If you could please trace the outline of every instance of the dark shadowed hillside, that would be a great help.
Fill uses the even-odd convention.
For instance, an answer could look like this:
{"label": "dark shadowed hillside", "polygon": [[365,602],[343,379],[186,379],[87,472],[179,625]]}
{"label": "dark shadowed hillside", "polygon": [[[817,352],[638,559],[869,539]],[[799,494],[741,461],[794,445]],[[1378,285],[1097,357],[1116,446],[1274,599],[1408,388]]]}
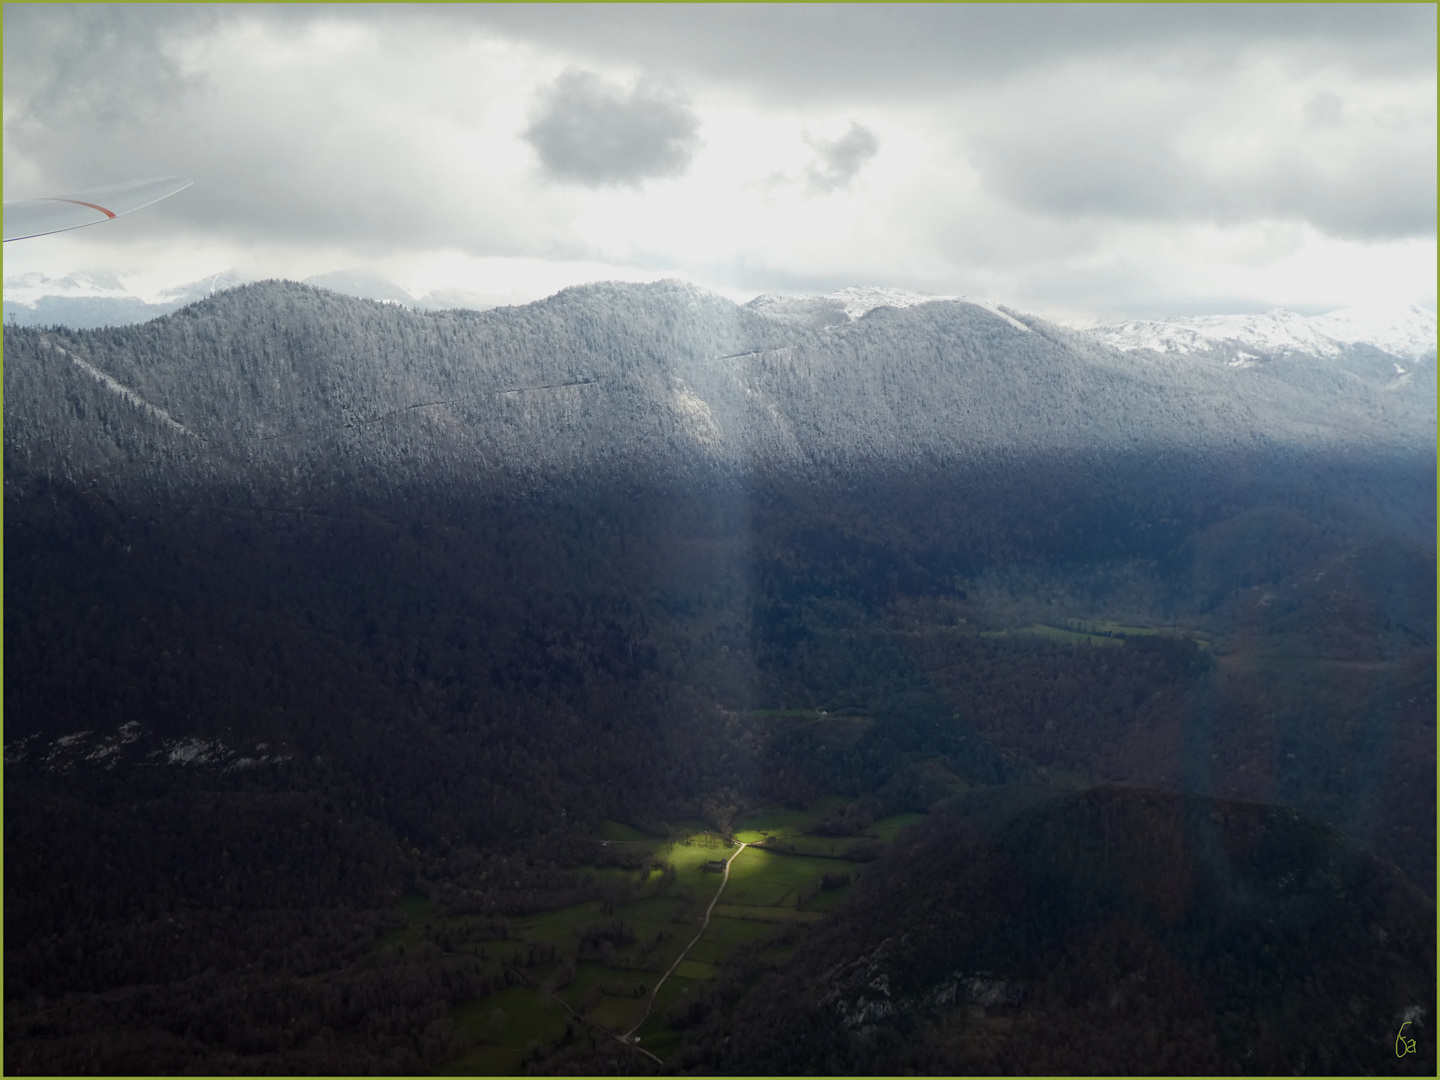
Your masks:
{"label": "dark shadowed hillside", "polygon": [[1428,1074],[1434,1068],[1433,1030],[1416,1025],[1421,1050],[1401,1061],[1388,1051],[1404,1019],[1430,1015],[1434,1000],[1434,906],[1392,869],[1353,850],[1333,830],[1294,810],[1138,789],[1104,787],[1067,797],[992,789],[950,803],[867,877],[859,894],[809,941],[789,968],[770,977],[725,1021],[695,1033],[680,1062],[700,1071],[801,1073],[1277,1073]]}
{"label": "dark shadowed hillside", "polygon": [[[775,885],[794,916],[691,968],[695,995],[653,1009],[666,1068],[731,1071],[1088,1071],[1387,1071],[1381,1028],[1411,1005],[1432,1067],[1435,833],[1434,402],[1343,358],[1291,356],[1251,369],[1204,358],[1127,354],[1026,315],[955,300],[845,314],[766,302],[742,307],[678,284],[584,286],[523,308],[425,314],[275,281],[225,292],[142,327],[5,331],[6,1069],[21,1072],[415,1072],[484,1059],[545,1072],[661,1067],[615,1035],[656,984],[700,912],[685,893],[648,938],[631,928],[677,878],[655,846],[693,835],[717,844],[746,813],[811,814],[765,858],[814,858],[813,883]],[[886,825],[929,814],[932,821],[907,845]]]}

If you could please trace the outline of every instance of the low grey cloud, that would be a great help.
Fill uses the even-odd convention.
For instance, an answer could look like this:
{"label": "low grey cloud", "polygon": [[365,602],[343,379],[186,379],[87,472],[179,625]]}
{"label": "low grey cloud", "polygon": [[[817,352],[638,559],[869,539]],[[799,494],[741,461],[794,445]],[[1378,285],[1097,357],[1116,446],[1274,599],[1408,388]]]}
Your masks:
{"label": "low grey cloud", "polygon": [[[597,58],[642,64],[649,71],[671,71],[746,82],[790,103],[863,95],[868,99],[940,91],[1018,73],[1042,71],[1080,55],[1138,62],[1175,50],[1222,63],[1249,49],[1280,50],[1316,65],[1339,62],[1358,69],[1389,74],[1433,68],[1437,10],[1431,4],[1288,4],[820,4],[487,4],[426,6],[428,18],[487,24],[524,39],[563,45]],[[374,5],[373,17],[387,17],[387,5]]]}
{"label": "low grey cloud", "polygon": [[196,89],[202,80],[183,74],[166,43],[214,24],[218,13],[203,5],[97,5],[87,10],[68,5],[9,5],[4,12],[4,86],[10,127],[60,126],[70,130],[88,131],[132,126]]}
{"label": "low grey cloud", "polygon": [[808,186],[813,191],[828,193],[847,186],[867,161],[878,153],[879,141],[872,131],[851,120],[849,129],[844,135],[829,141],[806,138],[807,144],[815,151],[816,159],[807,169]]}
{"label": "low grey cloud", "polygon": [[[422,136],[400,116],[343,107],[352,89],[305,76],[306,64],[276,63],[272,74],[242,77],[220,67],[239,41],[272,39],[277,32],[298,43],[326,26],[327,9],[224,5],[8,5],[4,12],[4,70],[6,109],[7,199],[59,193],[131,178],[177,173],[196,182],[159,212],[111,224],[92,241],[122,243],[133,232],[151,241],[210,238],[246,243],[346,244],[362,255],[391,253],[427,243],[466,243],[494,255],[526,254],[548,240],[523,213],[527,199],[496,191],[493,184],[457,214],[454,178],[435,168]],[[328,59],[337,75],[350,75],[343,63]]]}
{"label": "low grey cloud", "polygon": [[698,146],[698,120],[681,98],[666,88],[641,81],[627,90],[590,72],[568,68],[544,94],[541,108],[524,136],[535,149],[551,177],[594,187],[613,185],[638,185],[645,180],[683,175]]}
{"label": "low grey cloud", "polygon": [[1204,222],[1229,226],[1262,220],[1305,221],[1330,236],[1365,241],[1434,236],[1437,222],[1433,119],[1417,100],[1404,121],[1388,106],[1380,119],[1352,113],[1340,96],[1327,90],[1314,96],[1293,118],[1277,116],[1245,133],[1233,128],[1229,144],[1210,133],[1227,104],[1214,104],[1226,91],[1204,79],[1183,86],[1155,85],[1150,95],[1122,83],[1103,89],[1078,83],[1069,99],[1057,92],[1024,92],[1000,103],[971,136],[968,157],[993,195],[1015,206],[1059,221],[1092,218],[1141,222]]}
{"label": "low grey cloud", "polygon": [[[1186,288],[1213,306],[1217,266],[1234,266],[1257,297],[1273,263],[1277,304],[1305,301],[1306,281],[1344,280],[1333,296],[1433,295],[1433,269],[1414,261],[1435,236],[1434,5],[386,5],[14,4],[4,7],[7,198],[68,191],[121,179],[174,172],[196,184],[157,210],[69,239],[115,250],[253,251],[245,265],[299,266],[301,276],[340,265],[425,266],[416,253],[456,252],[455,283],[494,292],[516,258],[540,282],[542,265],[663,269],[745,288],[831,288],[868,281],[940,292],[967,292],[1103,315],[1187,310]],[[660,198],[635,200],[622,221],[600,212],[616,193],[668,177]],[[865,212],[830,221],[828,204],[847,189]],[[797,117],[824,133],[796,143]],[[1335,270],[1316,273],[1311,251]],[[1344,254],[1353,241],[1378,249]]]}

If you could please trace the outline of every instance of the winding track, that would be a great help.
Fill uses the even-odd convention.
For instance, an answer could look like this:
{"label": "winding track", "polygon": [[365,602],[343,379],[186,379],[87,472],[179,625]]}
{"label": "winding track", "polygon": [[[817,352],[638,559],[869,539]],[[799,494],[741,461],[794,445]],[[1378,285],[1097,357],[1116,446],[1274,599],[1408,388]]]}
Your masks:
{"label": "winding track", "polygon": [[647,998],[645,1009],[638,1021],[627,1031],[617,1037],[627,1042],[631,1042],[635,1032],[648,1018],[662,984],[676,969],[685,958],[690,950],[706,931],[714,908],[728,881],[731,863],[747,846],[744,842],[737,842],[738,846],[735,852],[726,860],[722,880],[703,917],[700,929],[695,936],[656,983]]}

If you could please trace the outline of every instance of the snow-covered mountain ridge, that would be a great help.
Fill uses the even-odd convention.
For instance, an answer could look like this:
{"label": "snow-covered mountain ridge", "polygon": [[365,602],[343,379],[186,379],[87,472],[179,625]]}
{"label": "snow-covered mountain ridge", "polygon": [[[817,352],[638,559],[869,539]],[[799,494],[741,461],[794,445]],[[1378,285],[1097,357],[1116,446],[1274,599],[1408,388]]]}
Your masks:
{"label": "snow-covered mountain ridge", "polygon": [[1122,351],[1148,350],[1159,353],[1228,353],[1235,364],[1293,354],[1302,354],[1332,358],[1341,356],[1348,346],[1366,345],[1405,360],[1420,361],[1436,357],[1437,314],[1424,308],[1371,306],[1342,309],[1324,315],[1307,317],[1282,309],[1259,314],[1176,317],[1160,321],[1135,320],[1093,328],[1090,332],[1103,343]]}
{"label": "snow-covered mountain ridge", "polygon": [[1029,328],[992,301],[967,296],[925,293],[885,286],[853,286],[825,294],[766,293],[754,298],[747,306],[768,315],[805,321],[819,321],[824,324],[857,320],[876,308],[887,307],[902,309],[934,302],[955,301],[980,307],[1008,322],[1018,329],[1028,332]]}
{"label": "snow-covered mountain ridge", "polygon": [[[1436,355],[1436,313],[1416,306],[1370,306],[1348,308],[1309,318],[1283,309],[1244,315],[1177,316],[1163,320],[1134,320],[1092,328],[1087,332],[1109,346],[1125,352],[1144,349],[1163,354],[1219,354],[1236,365],[1298,353],[1336,359],[1351,345],[1369,346],[1403,360],[1420,361]],[[79,329],[144,322],[253,279],[232,269],[158,292],[136,288],[115,273],[79,271],[56,279],[34,271],[4,279],[5,322],[20,325],[64,325]],[[1021,330],[1029,330],[1009,309],[987,299],[871,285],[846,287],[826,294],[768,293],[757,296],[745,306],[770,316],[813,326],[844,325],[882,307],[902,309],[940,301],[957,301],[983,308]],[[452,309],[486,310],[498,305],[495,298],[451,287],[418,295],[370,271],[353,269],[313,275],[303,282],[351,297],[391,302],[422,311]]]}
{"label": "snow-covered mountain ridge", "polygon": [[[62,325],[77,329],[133,325],[164,316],[222,290],[253,283],[255,278],[232,269],[162,290],[147,289],[117,273],[80,271],[56,278],[34,271],[4,279],[4,320],[9,325],[30,326]],[[351,269],[313,275],[303,281],[342,295],[403,305],[416,310],[468,309],[481,311],[498,305],[498,298],[459,288],[440,288],[419,296],[373,272]]]}
{"label": "snow-covered mountain ridge", "polygon": [[1397,374],[1395,355],[1362,346],[1342,357],[1292,354],[1246,368],[1195,356],[1118,351],[1087,333],[975,301],[849,294],[775,298],[739,305],[684,282],[591,284],[521,307],[426,313],[278,280],[220,292],[171,316],[115,333],[17,328],[6,335],[6,479],[14,474],[185,477],[231,482],[316,476],[367,476],[382,484],[545,484],[563,477],[592,481],[625,470],[676,478],[755,471],[792,477],[1037,455],[1184,453],[1198,459],[1240,452],[1430,452],[1435,438],[1434,364]]}

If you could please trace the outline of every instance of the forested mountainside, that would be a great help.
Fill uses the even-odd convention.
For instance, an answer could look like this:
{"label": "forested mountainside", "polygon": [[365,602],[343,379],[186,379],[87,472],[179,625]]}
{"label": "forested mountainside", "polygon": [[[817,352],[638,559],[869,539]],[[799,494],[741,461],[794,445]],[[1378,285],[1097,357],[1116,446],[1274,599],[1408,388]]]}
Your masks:
{"label": "forested mountainside", "polygon": [[[1151,934],[1112,969],[1096,964],[1108,931],[1080,910],[1034,916],[1035,941],[988,960],[987,985],[1045,987],[1045,1020],[1001,996],[930,1016],[920,1057],[886,1056],[913,1017],[877,1015],[793,1068],[940,1070],[1021,1059],[963,1048],[997,1026],[1073,1033],[1034,1059],[1036,1071],[1136,1070],[1369,1067],[1370,1027],[1417,1007],[1433,1025],[1433,957],[1413,929],[1434,911],[1434,395],[1351,357],[1288,356],[1243,368],[1218,357],[1128,354],[1026,315],[954,300],[874,310],[852,321],[823,304],[733,304],[680,285],[583,287],[525,308],[425,314],[274,282],[232,290],[144,326],[98,331],[5,330],[6,1069],[21,1072],[409,1072],[493,1058],[536,1071],[738,1070],[790,1028],[739,1021],[830,953],[846,963],[877,947],[878,917],[949,858],[955,798],[1101,799],[1115,784],[1162,794],[1091,814],[1118,862],[1073,892],[1106,918],[1144,920],[1111,877],[1208,808],[1316,837],[1299,907],[1273,932],[1257,895],[1289,888],[1226,839],[1205,870],[1204,925]],[[624,822],[642,852],[702,827],[724,835],[746,813],[811,806],[821,835],[846,837],[845,870],[822,877],[836,912],[801,889],[793,922],[714,955],[712,993],[654,1011],[664,1033],[653,1060],[613,1038],[618,1029],[476,1026],[472,1017],[561,1009],[550,996],[587,964],[617,1015],[670,964],[669,944],[615,928],[647,908],[603,838]],[[1243,935],[1285,951],[1290,1016],[1337,1017],[1358,984],[1379,990],[1310,1057],[1264,1049],[1277,1016],[1216,978],[1269,988],[1277,977]],[[1164,1023],[1199,1024],[1183,1058],[1112,1029],[1082,1000],[1145,976],[1179,994]],[[880,857],[873,822],[933,810],[933,838]],[[1023,820],[1002,837],[1041,881],[1054,829]],[[1422,1033],[1415,1055],[1374,1059],[1373,1071],[1434,1069],[1433,1037]],[[573,936],[519,920],[590,911]],[[1404,971],[1366,933],[1404,942]],[[1294,939],[1318,910],[1334,935]],[[644,889],[672,888],[658,861]],[[1349,892],[1325,892],[1334,862]]]}
{"label": "forested mountainside", "polygon": [[365,486],[606,474],[629,466],[676,477],[703,466],[809,476],[817,471],[1060,451],[1209,455],[1236,450],[1423,448],[1433,442],[1435,395],[1384,370],[1355,373],[1334,357],[1291,357],[1254,370],[1236,370],[1210,360],[1120,353],[1081,333],[959,300],[874,310],[855,322],[823,327],[785,307],[743,307],[680,284],[584,286],[522,308],[425,314],[273,281],[232,290],[143,326],[91,331],[12,329],[6,334],[6,454],[39,471],[164,460],[165,479],[262,478],[271,483],[324,467],[366,477]]}
{"label": "forested mountainside", "polygon": [[[1096,1073],[1373,1074],[1384,1049],[1395,1063],[1390,1018],[1434,997],[1434,909],[1401,874],[1353,850],[1334,831],[1291,809],[1117,787],[1060,796],[1023,788],[958,797],[940,808],[808,943],[787,970],[769,977],[730,1017],[695,1030],[688,1056],[734,1074],[777,1073],[991,1075],[1069,1073],[1079,1064]],[[1306,985],[1346,986],[1349,997],[1307,994]]]}

